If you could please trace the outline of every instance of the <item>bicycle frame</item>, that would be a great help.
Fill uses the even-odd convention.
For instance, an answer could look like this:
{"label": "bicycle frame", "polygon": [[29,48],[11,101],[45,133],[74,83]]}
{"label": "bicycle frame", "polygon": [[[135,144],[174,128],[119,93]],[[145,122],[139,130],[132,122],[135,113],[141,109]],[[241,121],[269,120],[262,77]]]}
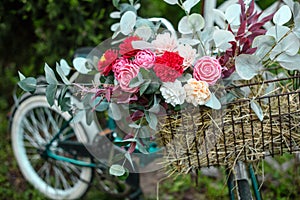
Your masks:
{"label": "bicycle frame", "polygon": [[227,172],[228,176],[227,185],[228,187],[230,200],[235,200],[235,196],[233,190],[234,192],[235,185],[234,183],[235,181],[244,180],[248,181],[247,166],[250,177],[254,194],[256,200],[262,200],[257,180],[252,164],[247,165],[243,162],[241,161],[239,162],[238,162],[234,170],[236,174],[234,178],[234,175],[229,171]]}
{"label": "bicycle frame", "polygon": [[[71,119],[65,122],[64,123],[63,125],[50,141],[45,147],[46,147],[44,151],[42,152],[42,156],[47,158],[51,158],[57,160],[70,163],[78,166],[94,168],[98,167],[99,166],[95,164],[97,163],[91,162],[92,163],[79,160],[72,158],[67,157],[55,154],[50,148],[55,141],[58,140],[59,136],[62,134],[63,130],[65,130],[71,122],[72,118]],[[85,148],[83,143],[76,143],[79,145],[84,148]],[[90,155],[87,157],[92,157],[92,155],[86,150],[87,155]],[[76,148],[73,149],[76,151]]]}

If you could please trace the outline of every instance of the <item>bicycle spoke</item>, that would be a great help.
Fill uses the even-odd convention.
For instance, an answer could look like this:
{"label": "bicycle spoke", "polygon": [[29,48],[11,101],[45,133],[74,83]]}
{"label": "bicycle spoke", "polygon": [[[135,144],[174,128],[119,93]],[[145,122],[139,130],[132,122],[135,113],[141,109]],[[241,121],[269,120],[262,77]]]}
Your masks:
{"label": "bicycle spoke", "polygon": [[41,109],[37,110],[37,114],[38,112],[37,116],[39,119],[40,123],[38,125],[41,130],[42,130],[45,135],[46,141],[50,141],[52,137],[52,136],[48,131],[47,121],[45,118],[45,116],[44,109],[40,108]]}
{"label": "bicycle spoke", "polygon": [[39,147],[40,149],[40,145],[30,136],[26,133],[24,133],[23,137],[24,135],[24,139],[25,139],[34,147],[38,149]]}
{"label": "bicycle spoke", "polygon": [[53,168],[55,172],[56,174],[57,172],[58,177],[61,181],[63,185],[64,189],[68,189],[71,188],[70,184],[68,183],[65,177],[62,173],[61,170],[58,169],[57,166],[53,166]]}
{"label": "bicycle spoke", "polygon": [[35,142],[36,140],[38,144],[45,143],[45,140],[41,137],[39,133],[39,129],[35,126],[26,118],[25,118],[23,122],[24,126],[24,129],[26,129],[33,135]]}
{"label": "bicycle spoke", "polygon": [[[73,185],[77,182],[79,178],[77,177],[80,177],[81,171],[79,168],[74,165],[73,165],[69,163],[67,163],[57,162],[58,165],[63,168],[70,177],[71,181],[72,181]],[[75,176],[74,174],[75,172]]]}
{"label": "bicycle spoke", "polygon": [[51,123],[52,127],[56,133],[57,132],[58,132],[60,128],[58,127],[55,120],[54,119],[52,114],[51,114],[49,109],[44,109],[44,110],[47,115],[47,120]]}

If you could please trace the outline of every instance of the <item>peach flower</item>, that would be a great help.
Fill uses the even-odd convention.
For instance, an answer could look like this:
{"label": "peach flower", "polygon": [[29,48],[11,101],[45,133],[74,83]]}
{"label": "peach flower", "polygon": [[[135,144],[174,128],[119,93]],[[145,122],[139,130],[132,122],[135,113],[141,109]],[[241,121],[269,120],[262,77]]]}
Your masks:
{"label": "peach flower", "polygon": [[203,81],[199,81],[193,78],[191,78],[191,80],[190,78],[185,86],[184,84],[184,88],[186,92],[186,100],[188,103],[192,103],[194,106],[203,105],[207,102],[208,102],[211,96],[211,92],[209,90],[209,86],[207,82]]}

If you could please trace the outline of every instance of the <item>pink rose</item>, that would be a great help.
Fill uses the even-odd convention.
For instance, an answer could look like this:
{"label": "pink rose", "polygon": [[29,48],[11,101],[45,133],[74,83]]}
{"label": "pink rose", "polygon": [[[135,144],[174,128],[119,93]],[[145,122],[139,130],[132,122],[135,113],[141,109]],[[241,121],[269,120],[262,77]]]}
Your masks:
{"label": "pink rose", "polygon": [[154,53],[152,51],[148,50],[141,50],[143,51],[139,51],[135,56],[135,60],[133,62],[140,67],[148,69],[152,68],[155,62],[155,57],[156,57]]}
{"label": "pink rose", "polygon": [[129,87],[130,81],[138,75],[139,71],[139,67],[136,65],[132,63],[128,62],[122,67],[118,69],[118,74],[116,77],[117,81],[118,81],[120,86],[123,91],[131,93],[135,93],[138,89],[137,87],[135,88],[133,88]]}
{"label": "pink rose", "polygon": [[129,60],[121,57],[122,58],[118,58],[112,66],[112,70],[114,73],[115,77],[117,77],[119,73],[121,68],[124,68],[122,67],[129,63]]}
{"label": "pink rose", "polygon": [[222,68],[217,59],[208,56],[204,56],[195,63],[193,75],[196,80],[201,81],[199,80],[207,82],[210,85],[214,85],[221,76],[222,70]]}

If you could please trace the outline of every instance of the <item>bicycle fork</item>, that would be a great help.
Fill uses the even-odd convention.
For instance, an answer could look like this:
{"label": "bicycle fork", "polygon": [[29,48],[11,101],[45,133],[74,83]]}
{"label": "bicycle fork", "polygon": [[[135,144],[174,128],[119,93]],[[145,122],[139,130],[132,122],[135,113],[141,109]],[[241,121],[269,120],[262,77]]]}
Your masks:
{"label": "bicycle fork", "polygon": [[[237,191],[237,196],[238,200],[253,200],[252,195],[250,187],[249,180],[248,171],[249,173],[251,182],[256,200],[262,200],[261,195],[259,191],[258,184],[252,165],[247,166],[244,162],[238,160],[237,164],[234,169],[234,173],[230,172],[228,180],[227,182],[229,191],[230,200],[235,200],[235,192],[233,191]],[[236,188],[238,190],[233,190]]]}

